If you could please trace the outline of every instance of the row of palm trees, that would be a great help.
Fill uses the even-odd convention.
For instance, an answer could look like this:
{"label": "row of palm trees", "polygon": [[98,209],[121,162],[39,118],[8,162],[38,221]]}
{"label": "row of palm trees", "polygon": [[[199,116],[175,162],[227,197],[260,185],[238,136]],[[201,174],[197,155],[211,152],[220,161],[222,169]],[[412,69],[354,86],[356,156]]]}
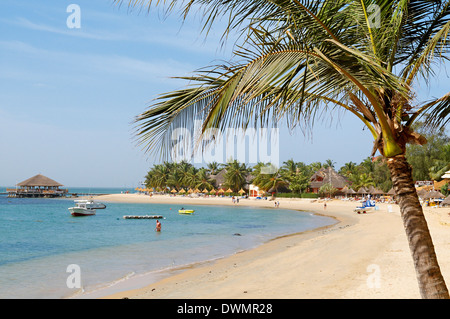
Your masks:
{"label": "row of palm trees", "polygon": [[[299,194],[307,191],[311,176],[320,169],[330,167],[335,168],[335,162],[330,159],[323,163],[317,162],[307,164],[290,159],[284,162],[280,169],[268,163],[258,163],[253,166],[234,160],[224,164],[214,162],[208,163],[206,167],[198,168],[185,160],[179,163],[169,162],[155,165],[146,175],[145,182],[147,187],[166,191],[173,190],[177,191],[195,189],[210,191],[214,189],[230,189],[235,193],[246,187],[251,183],[257,186],[262,190],[270,193],[279,191],[290,192]],[[386,164],[382,162],[375,162],[368,158],[358,164],[351,162],[346,163],[339,169],[339,173],[347,178],[349,182],[349,186],[356,190],[360,188],[374,186],[387,192],[393,185],[386,182],[388,171]]]}

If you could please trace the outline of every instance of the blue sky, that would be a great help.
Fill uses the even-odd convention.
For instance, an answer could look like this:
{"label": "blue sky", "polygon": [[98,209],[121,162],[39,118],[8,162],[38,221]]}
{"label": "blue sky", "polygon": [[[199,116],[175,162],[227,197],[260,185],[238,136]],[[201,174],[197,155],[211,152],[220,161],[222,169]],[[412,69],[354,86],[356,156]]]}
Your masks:
{"label": "blue sky", "polygon": [[[146,108],[158,94],[182,87],[183,83],[168,77],[184,75],[201,67],[230,56],[232,42],[222,49],[218,49],[222,29],[213,30],[206,40],[200,33],[199,15],[182,24],[176,12],[164,20],[160,11],[146,12],[129,12],[126,6],[118,7],[109,0],[74,0],[68,1],[56,0],[34,1],[15,0],[0,2],[0,150],[0,185],[11,186],[38,173],[48,176],[67,186],[114,187],[135,187],[157,159],[151,154],[145,154],[133,139],[133,119]],[[372,146],[371,136],[358,121],[348,114],[334,114],[334,122],[318,123],[310,138],[298,130],[291,134],[281,128],[279,153],[280,163],[291,158],[307,163],[332,159],[338,168],[348,161],[358,162],[369,156]],[[425,98],[429,95],[439,96],[445,93],[445,82],[448,78],[445,72],[440,72],[439,77],[430,90],[419,89],[419,98]],[[69,28],[66,22],[71,13],[65,10],[72,3],[80,7],[80,28]]]}

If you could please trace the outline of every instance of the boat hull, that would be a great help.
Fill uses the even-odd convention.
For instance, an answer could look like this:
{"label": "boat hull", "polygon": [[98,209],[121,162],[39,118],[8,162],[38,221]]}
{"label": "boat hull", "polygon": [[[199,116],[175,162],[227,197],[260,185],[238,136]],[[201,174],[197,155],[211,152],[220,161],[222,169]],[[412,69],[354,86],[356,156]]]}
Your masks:
{"label": "boat hull", "polygon": [[96,211],[91,209],[81,209],[77,207],[72,207],[74,208],[69,208],[69,210],[72,216],[77,217],[84,216],[88,216],[95,215]]}

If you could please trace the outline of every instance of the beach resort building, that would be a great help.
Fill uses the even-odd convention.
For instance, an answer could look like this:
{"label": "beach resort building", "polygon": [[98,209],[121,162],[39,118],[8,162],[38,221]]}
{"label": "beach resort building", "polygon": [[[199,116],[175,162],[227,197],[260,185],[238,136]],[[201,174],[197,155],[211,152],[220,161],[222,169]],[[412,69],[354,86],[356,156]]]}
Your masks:
{"label": "beach resort building", "polygon": [[63,185],[43,175],[39,174],[32,177],[17,184],[15,188],[7,188],[8,197],[57,197],[66,195],[69,191],[66,189],[60,189]]}
{"label": "beach resort building", "polygon": [[339,191],[341,191],[349,184],[347,180],[344,176],[337,173],[331,166],[327,168],[322,168],[317,171],[310,179],[309,192],[318,193],[320,188],[321,187],[326,184],[330,184]]}

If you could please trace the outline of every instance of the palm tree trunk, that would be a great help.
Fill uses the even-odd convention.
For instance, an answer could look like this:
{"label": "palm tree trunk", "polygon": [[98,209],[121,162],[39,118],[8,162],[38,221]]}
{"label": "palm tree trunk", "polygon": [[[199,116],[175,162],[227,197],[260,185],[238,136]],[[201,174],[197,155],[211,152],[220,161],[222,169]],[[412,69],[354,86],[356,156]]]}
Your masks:
{"label": "palm tree trunk", "polygon": [[419,201],[412,177],[412,170],[404,155],[400,155],[388,159],[387,163],[390,170],[393,185],[397,198],[402,218],[414,264],[422,298],[428,299],[432,298],[439,299],[449,299],[449,293],[439,267],[434,247],[423,211]]}

